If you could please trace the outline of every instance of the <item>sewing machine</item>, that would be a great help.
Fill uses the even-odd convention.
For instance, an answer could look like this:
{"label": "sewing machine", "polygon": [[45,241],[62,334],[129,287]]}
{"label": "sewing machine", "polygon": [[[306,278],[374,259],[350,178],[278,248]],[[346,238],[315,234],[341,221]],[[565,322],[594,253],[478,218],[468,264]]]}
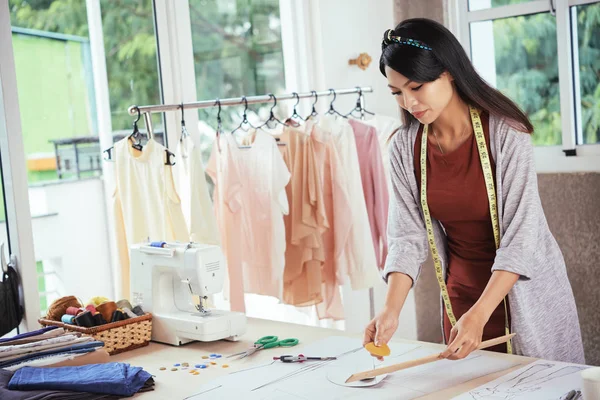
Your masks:
{"label": "sewing machine", "polygon": [[133,245],[130,249],[130,265],[132,305],[141,305],[142,309],[153,314],[152,340],[168,344],[181,345],[195,340],[202,341],[213,341],[223,339],[236,341],[246,331],[246,317],[243,313],[209,309],[205,305],[208,295],[220,292],[223,286],[226,264],[219,246],[194,243],[177,243],[169,242],[163,247],[155,247],[148,243]]}

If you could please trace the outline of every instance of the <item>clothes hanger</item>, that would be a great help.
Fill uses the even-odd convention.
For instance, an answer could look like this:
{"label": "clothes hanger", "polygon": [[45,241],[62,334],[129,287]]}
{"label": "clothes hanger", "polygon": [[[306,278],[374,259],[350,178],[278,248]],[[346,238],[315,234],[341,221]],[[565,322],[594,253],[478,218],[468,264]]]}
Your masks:
{"label": "clothes hanger", "polygon": [[181,129],[182,129],[180,137],[180,141],[181,157],[184,159],[188,158],[189,156],[187,147],[183,145],[184,140],[190,136],[189,132],[188,132],[185,124],[184,111],[184,103],[182,102],[180,107],[181,109]]}
{"label": "clothes hanger", "polygon": [[135,108],[137,112],[137,119],[134,121],[133,126],[133,132],[128,136],[128,140],[132,140],[132,148],[133,148],[139,151],[142,151],[143,147],[141,143],[141,133],[139,130],[138,125],[137,125],[141,117],[140,109],[136,106]]}
{"label": "clothes hanger", "polygon": [[217,121],[216,134],[216,138],[217,150],[220,154],[221,152],[220,139],[220,135],[222,131],[221,106],[221,104],[220,99],[216,98],[214,106],[218,106]]}
{"label": "clothes hanger", "polygon": [[[375,114],[365,109],[362,105],[363,95],[362,90],[361,88],[357,86],[356,88],[358,91],[358,98],[355,106],[349,113],[345,115],[346,118],[350,116],[364,120],[365,116],[365,114],[375,115]],[[358,117],[353,113],[358,112],[361,114]]]}
{"label": "clothes hanger", "polygon": [[277,100],[275,95],[269,92],[268,96],[273,99],[273,104],[270,110],[270,111],[269,117],[264,124],[260,125],[257,129],[260,129],[264,127],[270,128],[268,124],[270,123],[268,122],[275,122],[278,124],[285,126],[286,124],[278,119],[274,114],[274,109],[276,108],[277,104]]}
{"label": "clothes hanger", "polygon": [[332,115],[336,115],[340,116],[344,118],[348,118],[346,116],[340,113],[336,110],[334,108],[333,104],[335,101],[337,97],[337,95],[334,89],[329,89],[330,93],[333,94],[334,97],[330,104],[329,110],[328,110],[327,114]]}
{"label": "clothes hanger", "polygon": [[[137,124],[141,118],[141,114],[139,108],[135,105],[134,108],[137,112],[137,117],[133,124],[133,129],[134,127],[132,134],[130,134],[128,138],[130,138],[134,137],[139,138],[140,134]],[[114,150],[114,146],[112,146],[102,152],[105,154],[104,160],[107,161],[113,161],[112,156],[112,151]],[[140,149],[137,150],[141,150],[141,146],[140,144]]]}
{"label": "clothes hanger", "polygon": [[296,98],[296,102],[293,108],[293,114],[286,120],[296,123],[298,127],[301,123],[294,121],[295,118],[300,120],[304,122],[306,121],[303,117],[299,115],[297,111],[297,107],[300,101],[300,98],[297,92],[292,92],[293,96]]}
{"label": "clothes hanger", "polygon": [[180,107],[181,109],[181,124],[182,130],[180,138],[180,141],[190,136],[189,132],[188,132],[185,124],[184,113],[184,103],[182,102]]}
{"label": "clothes hanger", "polygon": [[313,95],[315,99],[312,105],[312,110],[310,114],[304,119],[307,120],[311,118],[314,118],[319,115],[318,114],[315,107],[318,101],[318,96],[316,91],[312,90],[311,92]]}
{"label": "clothes hanger", "polygon": [[[273,102],[273,104],[270,110],[269,118],[267,120],[264,124],[260,125],[257,129],[261,129],[265,127],[270,128],[268,124],[270,123],[268,122],[276,122],[276,127],[278,123],[282,126],[286,126],[286,124],[278,119],[274,114],[274,109],[276,108],[277,104],[277,100],[275,95],[271,93],[267,94],[272,98]],[[276,137],[275,138],[278,146],[284,146],[287,144],[280,142],[280,138]]]}
{"label": "clothes hanger", "polygon": [[248,120],[247,118],[248,104],[246,97],[244,97],[246,96],[242,97],[242,102],[244,102],[245,106],[243,113],[243,118],[239,126],[235,128],[232,132],[232,134],[241,129],[241,130],[248,131],[242,128],[245,124],[251,128],[256,129],[258,129],[252,125]]}

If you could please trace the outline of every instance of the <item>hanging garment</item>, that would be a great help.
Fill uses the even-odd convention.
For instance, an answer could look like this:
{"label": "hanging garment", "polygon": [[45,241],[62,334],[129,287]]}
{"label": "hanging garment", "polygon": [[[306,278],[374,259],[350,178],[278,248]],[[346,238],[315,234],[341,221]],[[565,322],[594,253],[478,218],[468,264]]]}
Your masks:
{"label": "hanging garment", "polygon": [[388,190],[391,186],[389,149],[389,144],[394,133],[397,132],[402,124],[400,119],[381,115],[377,115],[372,118],[364,121],[367,124],[372,126],[376,129],[381,152],[384,169],[387,178],[388,186]]}
{"label": "hanging garment", "polygon": [[346,119],[325,115],[319,122],[319,127],[332,133],[333,140],[340,159],[342,170],[346,172],[346,188],[350,204],[350,213],[348,217],[352,222],[351,231],[345,248],[339,261],[338,276],[338,284],[343,285],[345,281],[345,275],[349,276],[352,290],[359,290],[373,287],[381,278],[378,272],[378,265],[374,248],[364,244],[372,241],[368,215],[364,196],[357,150],[353,129]]}
{"label": "hanging garment", "polygon": [[[328,227],[325,214],[323,201],[311,203],[307,180],[309,158],[307,156],[309,135],[304,131],[305,127],[296,127],[286,126],[283,130],[279,127],[272,130],[265,129],[266,132],[275,137],[278,142],[278,148],[291,175],[290,181],[286,188],[286,193],[289,205],[289,213],[284,216],[284,221],[286,238],[284,275],[283,284],[283,302],[295,306],[311,306],[322,302],[322,275],[321,271],[325,258],[325,254],[321,235]],[[317,218],[319,211],[314,209],[315,219],[303,218],[303,209],[311,210],[313,206],[317,206],[322,205],[321,217]],[[255,131],[243,139],[243,144],[250,144],[254,139]]]}
{"label": "hanging garment", "polygon": [[322,197],[324,202],[326,219],[330,227],[322,234],[325,253],[325,261],[322,271],[322,290],[323,302],[317,305],[317,312],[320,319],[329,318],[340,320],[344,318],[344,313],[339,284],[339,280],[344,276],[345,266],[341,265],[341,259],[348,242],[352,225],[352,219],[347,217],[351,214],[351,207],[347,190],[346,176],[339,158],[331,133],[320,128],[309,121],[306,126],[312,127],[308,155],[313,161],[308,165],[315,169],[309,172],[309,187],[317,193],[322,187]]}
{"label": "hanging garment", "polygon": [[6,269],[2,271],[2,277],[0,281],[0,337],[10,332],[14,329],[18,327],[22,319],[23,313],[23,309],[19,302],[18,287],[18,275],[16,271],[13,267],[6,265],[1,266]]}
{"label": "hanging garment", "polygon": [[378,265],[382,270],[383,268],[387,254],[387,220],[388,214],[389,196],[380,148],[376,129],[357,120],[350,119],[349,122],[354,131],[358,153],[360,168],[365,200],[370,223],[373,244],[376,254]]}
{"label": "hanging garment", "polygon": [[222,242],[228,264],[231,310],[245,312],[244,292],[271,296],[281,299],[282,295],[286,243],[283,215],[289,213],[289,208],[285,188],[291,177],[273,136],[257,130],[253,144],[244,148],[239,148],[232,134],[221,134],[215,142],[207,170],[216,186],[215,195],[215,204]]}
{"label": "hanging garment", "polygon": [[178,161],[174,167],[178,177],[178,185],[177,190],[180,196],[182,206],[182,210],[190,233],[190,241],[206,244],[219,244],[219,235],[213,205],[209,194],[205,171],[202,161],[202,155],[200,147],[195,145],[191,136],[187,136],[178,142]]}
{"label": "hanging garment", "polygon": [[278,146],[291,175],[290,183],[285,187],[290,207],[290,213],[284,217],[286,233],[286,242],[283,303],[299,306],[309,306],[321,303],[323,299],[322,292],[322,268],[325,261],[325,250],[323,245],[322,234],[329,226],[326,218],[323,199],[316,192],[316,187],[309,188],[309,172],[315,169],[307,164],[314,159],[308,157],[308,144],[311,137],[304,131],[305,127],[286,127],[281,134],[277,136],[285,146]]}
{"label": "hanging garment", "polygon": [[189,235],[181,208],[181,202],[174,185],[171,166],[166,164],[165,147],[151,139],[147,143],[141,152],[132,148],[127,137],[114,145],[114,152],[116,183],[114,195],[114,213],[116,233],[121,271],[121,292],[117,298],[130,298],[130,272],[129,247],[134,244],[144,242],[148,240],[165,241],[178,241],[185,242],[189,241]]}

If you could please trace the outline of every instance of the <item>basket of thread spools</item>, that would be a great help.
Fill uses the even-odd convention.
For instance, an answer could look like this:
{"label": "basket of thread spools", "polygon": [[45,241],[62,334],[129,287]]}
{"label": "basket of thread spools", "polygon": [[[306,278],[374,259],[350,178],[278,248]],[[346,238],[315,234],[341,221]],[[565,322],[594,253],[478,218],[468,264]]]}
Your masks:
{"label": "basket of thread spools", "polygon": [[112,355],[142,347],[147,346],[151,340],[152,324],[152,314],[144,312],[140,305],[133,307],[129,301],[124,299],[117,302],[112,301],[104,297],[92,297],[85,306],[80,300],[73,296],[67,296],[55,300],[50,306],[45,317],[38,320],[42,326],[58,326],[70,331],[79,332],[85,335],[92,336],[95,340],[104,342],[106,351]]}

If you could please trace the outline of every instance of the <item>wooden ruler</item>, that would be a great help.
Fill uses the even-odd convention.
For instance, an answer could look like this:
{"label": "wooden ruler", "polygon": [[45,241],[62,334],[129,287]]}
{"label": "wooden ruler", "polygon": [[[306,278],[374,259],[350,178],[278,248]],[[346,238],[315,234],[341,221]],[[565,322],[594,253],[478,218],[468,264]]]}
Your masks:
{"label": "wooden ruler", "polygon": [[[444,359],[441,355],[443,353],[439,353],[421,358],[388,366],[357,373],[350,376],[345,382],[348,383],[373,378],[380,375],[395,372]],[[482,342],[476,349],[479,350],[491,347],[500,344],[505,343],[515,336],[515,333]]]}

